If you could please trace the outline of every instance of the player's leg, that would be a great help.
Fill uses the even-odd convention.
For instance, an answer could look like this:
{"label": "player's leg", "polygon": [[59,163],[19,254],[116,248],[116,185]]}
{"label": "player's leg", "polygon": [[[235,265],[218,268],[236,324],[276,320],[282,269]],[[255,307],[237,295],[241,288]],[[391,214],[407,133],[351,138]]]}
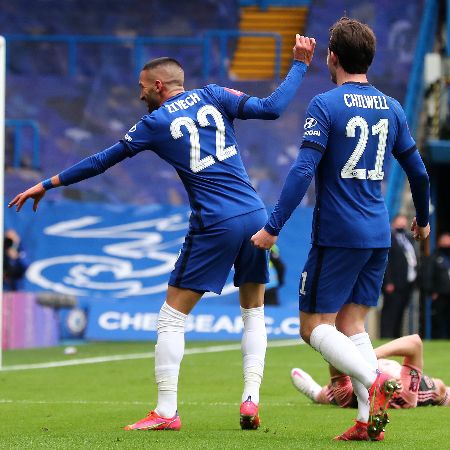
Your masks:
{"label": "player's leg", "polygon": [[203,294],[188,289],[184,289],[168,286],[166,302],[162,306],[158,317],[157,330],[157,342],[155,346],[155,378],[158,392],[157,405],[145,418],[124,428],[128,430],[179,430],[181,426],[181,421],[177,413],[177,394],[179,370],[184,353],[185,342],[184,335],[187,316]]}
{"label": "player's leg", "polygon": [[313,246],[310,251],[302,275],[300,290],[300,331],[301,337],[322,355],[326,361],[341,372],[357,378],[369,387],[374,381],[376,374],[364,360],[352,341],[346,336],[333,326],[339,311],[350,297],[361,270],[364,266],[369,256],[367,251],[363,249],[356,249],[334,248]]}
{"label": "player's leg", "polygon": [[[347,336],[356,346],[373,371],[376,372],[377,366],[377,359],[369,336],[365,330],[365,319],[369,310],[367,306],[351,303],[343,306],[336,319],[336,327]],[[358,412],[357,419],[358,421],[367,423],[369,419],[369,412],[370,408],[369,399],[369,395],[367,387],[357,380],[356,378],[352,377],[352,382],[353,388],[358,400]]]}
{"label": "player's leg", "polygon": [[265,325],[263,300],[264,302],[264,285],[255,283],[245,283],[239,287],[240,294],[241,314],[244,328],[241,342],[241,346],[243,361],[243,372],[244,386],[241,399],[240,416],[240,424],[243,429],[255,429],[259,427],[260,423],[258,410],[259,400],[259,393],[264,371],[265,357],[267,345],[267,337]]}
{"label": "player's leg", "polygon": [[[356,379],[367,389],[377,387],[379,383],[379,378],[376,370],[370,366],[352,341],[333,326],[337,313],[350,298],[361,272],[374,253],[366,249],[325,248],[312,246],[302,277],[302,283],[300,291],[300,310],[301,336],[314,348],[334,367]],[[358,436],[360,437],[359,431],[364,427],[358,422]],[[365,425],[365,438],[369,439],[367,432],[367,422]],[[347,438],[347,433],[343,434],[342,438]],[[353,429],[350,434],[354,438]]]}
{"label": "player's leg", "polygon": [[333,395],[331,383],[327,385],[322,387],[314,380],[310,374],[299,368],[293,368],[291,371],[291,380],[295,388],[314,402],[322,404],[330,404],[333,399]]}
{"label": "player's leg", "polygon": [[[384,273],[387,262],[388,250],[384,249],[369,250],[369,257],[360,271],[350,299],[342,308],[337,317],[336,322],[337,328],[350,338],[373,371],[377,371],[377,359],[369,336],[365,330],[365,321],[370,307],[376,306],[380,293]],[[379,374],[374,384],[367,390],[368,386],[356,377],[352,377],[353,387],[358,399],[358,422],[365,423],[369,422],[369,432],[374,439],[379,435],[388,421],[386,411],[388,407],[392,391],[398,388],[395,380],[390,380],[387,375]]]}
{"label": "player's leg", "polygon": [[184,355],[185,340],[184,335],[187,316],[203,294],[187,289],[183,289],[170,286],[168,288],[166,301],[161,308],[158,319],[157,330],[157,343],[155,347],[155,377],[158,389],[158,400],[155,410],[161,417],[173,417],[177,410],[177,394],[178,378],[181,362]]}
{"label": "player's leg", "polygon": [[157,343],[155,347],[155,376],[158,389],[158,400],[157,407],[145,418],[125,428],[128,429],[180,429],[181,423],[177,413],[177,395],[178,375],[184,352],[184,333],[187,316],[205,291],[212,291],[220,294],[233,263],[235,255],[240,246],[239,236],[225,221],[202,231],[189,230],[178,259],[170,278],[166,301],[161,308],[158,320],[158,332]]}
{"label": "player's leg", "polygon": [[335,328],[334,323],[337,314],[328,314],[308,313],[300,311],[301,337],[323,356],[326,361],[340,371],[358,379],[368,388],[372,385],[376,377],[376,371],[372,369],[359,352],[353,342],[346,336]]}
{"label": "player's leg", "polygon": [[266,212],[262,210],[239,217],[238,227],[243,230],[243,238],[241,247],[234,263],[235,271],[234,284],[239,287],[240,299],[240,306],[243,323],[243,333],[241,345],[243,360],[243,370],[244,386],[240,411],[241,427],[245,429],[256,429],[260,424],[258,412],[259,398],[259,392],[263,376],[267,343],[264,313],[264,294],[265,284],[268,280],[267,252],[256,248],[250,243],[250,237],[263,226],[267,218]]}
{"label": "player's leg", "polygon": [[265,325],[263,300],[264,302],[264,285],[255,283],[246,283],[239,287],[240,299],[240,308],[244,326],[241,347],[243,358],[243,365],[244,387],[242,397],[243,402],[249,398],[257,405],[259,404],[259,392],[264,370],[264,365],[267,342],[267,337]]}

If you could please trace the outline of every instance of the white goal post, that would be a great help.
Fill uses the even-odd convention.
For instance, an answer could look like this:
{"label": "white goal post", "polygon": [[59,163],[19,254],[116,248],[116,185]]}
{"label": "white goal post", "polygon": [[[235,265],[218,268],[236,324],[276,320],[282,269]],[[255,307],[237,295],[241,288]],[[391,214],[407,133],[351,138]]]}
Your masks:
{"label": "white goal post", "polygon": [[[5,156],[5,86],[6,64],[6,42],[4,37],[0,35],[0,197],[1,201],[0,216],[0,234],[2,244],[4,239],[4,209],[5,205],[4,190]],[[0,259],[0,271],[2,282],[0,293],[0,371],[3,366],[3,293],[3,250]]]}

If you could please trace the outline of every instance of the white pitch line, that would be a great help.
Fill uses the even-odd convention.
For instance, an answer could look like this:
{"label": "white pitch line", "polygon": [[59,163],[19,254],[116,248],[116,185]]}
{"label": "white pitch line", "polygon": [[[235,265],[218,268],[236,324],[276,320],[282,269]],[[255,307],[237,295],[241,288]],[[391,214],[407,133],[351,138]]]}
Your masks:
{"label": "white pitch line", "polygon": [[[0,370],[1,372],[8,371],[15,371],[35,369],[42,369],[72,366],[87,364],[92,364],[119,361],[153,358],[154,356],[154,352],[146,352],[144,353],[140,353],[116,355],[105,356],[85,358],[79,358],[62,361],[58,361],[42,363],[28,364],[5,366]],[[228,351],[241,350],[241,344],[229,344],[227,345],[220,345],[205,347],[196,347],[186,349],[184,354],[189,355],[207,353],[216,353]],[[297,339],[273,341],[268,343],[268,347],[284,347],[297,345],[305,343]]]}
{"label": "white pitch line", "polygon": [[[138,401],[102,401],[80,400],[49,400],[5,399],[0,399],[0,404],[7,404],[54,405],[94,405],[117,406],[133,406],[131,405],[145,406],[149,404],[148,402]],[[230,407],[235,407],[241,404],[237,402],[200,402],[180,401],[178,405],[193,406],[207,406]],[[290,402],[264,402],[264,406],[284,406],[293,407],[298,406],[298,404]]]}

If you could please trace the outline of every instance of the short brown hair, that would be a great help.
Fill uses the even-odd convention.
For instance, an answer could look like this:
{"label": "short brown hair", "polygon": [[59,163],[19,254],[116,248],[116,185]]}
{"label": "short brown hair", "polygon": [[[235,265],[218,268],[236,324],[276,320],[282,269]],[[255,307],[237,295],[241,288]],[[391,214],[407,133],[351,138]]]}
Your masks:
{"label": "short brown hair", "polygon": [[174,65],[183,70],[181,65],[176,59],[168,57],[161,57],[152,60],[148,62],[143,66],[142,70],[151,70],[156,68],[156,67],[168,65]]}
{"label": "short brown hair", "polygon": [[339,59],[339,63],[346,72],[352,74],[366,74],[373,60],[376,46],[376,37],[370,27],[356,20],[347,17],[343,17],[330,28],[330,33],[329,50],[336,54]]}

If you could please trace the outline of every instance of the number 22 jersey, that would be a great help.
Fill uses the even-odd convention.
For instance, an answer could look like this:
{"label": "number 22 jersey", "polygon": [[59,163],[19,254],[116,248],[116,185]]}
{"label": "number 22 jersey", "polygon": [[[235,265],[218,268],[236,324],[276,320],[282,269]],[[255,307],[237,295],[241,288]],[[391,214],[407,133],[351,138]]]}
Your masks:
{"label": "number 22 jersey", "polygon": [[405,115],[398,101],[385,95],[370,84],[350,82],[313,98],[307,110],[302,147],[311,148],[323,153],[315,175],[316,191],[316,203],[313,220],[312,239],[314,244],[325,246],[360,248],[387,248],[391,245],[389,219],[382,192],[382,182],[385,176],[386,165],[391,155],[399,159],[407,157],[416,150],[416,145],[409,131]]}
{"label": "number 22 jersey", "polygon": [[244,104],[249,97],[240,92],[214,85],[209,85],[204,88],[183,92],[170,98],[156,110],[142,118],[136,125],[131,128],[122,141],[126,146],[130,157],[144,150],[151,150],[175,168],[187,192],[192,212],[191,219],[191,227],[201,229],[229,218],[264,208],[263,204],[252,185],[246,172],[240,156],[233,125],[234,118],[240,117]]}

